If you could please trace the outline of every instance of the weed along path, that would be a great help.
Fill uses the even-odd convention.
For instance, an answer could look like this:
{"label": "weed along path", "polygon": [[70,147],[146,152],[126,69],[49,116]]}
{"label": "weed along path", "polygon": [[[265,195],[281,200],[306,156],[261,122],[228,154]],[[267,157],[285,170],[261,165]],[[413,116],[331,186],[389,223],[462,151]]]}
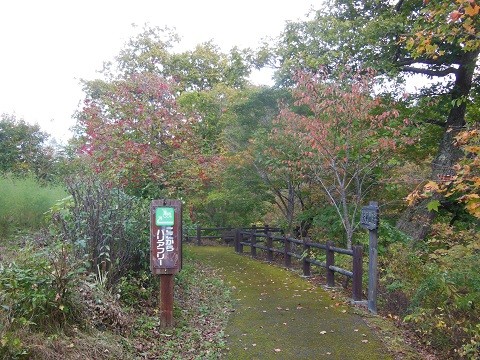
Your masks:
{"label": "weed along path", "polygon": [[231,316],[226,330],[229,359],[329,359],[356,360],[393,359],[378,338],[359,316],[353,314],[352,309],[342,303],[336,302],[328,292],[314,286],[297,274],[282,268],[235,254],[233,248],[221,247],[192,247],[192,252],[197,255],[198,259],[210,266],[219,270],[227,284],[233,289],[233,297],[235,304],[235,310]]}

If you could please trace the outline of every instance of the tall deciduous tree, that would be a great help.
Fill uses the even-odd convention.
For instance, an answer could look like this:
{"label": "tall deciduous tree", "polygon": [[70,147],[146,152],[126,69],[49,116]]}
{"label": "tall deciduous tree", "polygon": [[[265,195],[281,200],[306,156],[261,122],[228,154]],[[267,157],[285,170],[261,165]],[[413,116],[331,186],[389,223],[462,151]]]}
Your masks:
{"label": "tall deciduous tree", "polygon": [[388,162],[387,152],[396,149],[405,137],[401,129],[405,126],[398,118],[398,111],[384,108],[381,98],[373,96],[373,72],[365,71],[361,73],[349,73],[335,82],[330,82],[327,74],[302,72],[297,75],[297,82],[293,92],[296,106],[300,107],[303,113],[293,111],[287,107],[283,108],[277,120],[284,134],[296,137],[295,146],[301,151],[297,161],[287,160],[287,164],[296,166],[300,168],[297,172],[309,177],[320,185],[342,222],[348,248],[352,245],[353,234],[358,224],[357,220],[359,208],[369,195],[379,170]]}
{"label": "tall deciduous tree", "polygon": [[[423,95],[448,98],[448,109],[443,117],[432,119],[412,119],[417,122],[426,121],[438,124],[444,128],[443,135],[438,141],[438,152],[432,164],[432,177],[436,178],[451,174],[454,165],[462,153],[453,145],[455,135],[464,125],[472,90],[478,87],[478,82],[474,76],[479,52],[478,39],[478,8],[475,2],[446,0],[421,2],[412,0],[382,1],[368,1],[334,0],[326,4],[323,9],[316,12],[306,21],[287,24],[273,57],[268,60],[278,67],[277,78],[283,84],[292,84],[292,76],[298,68],[316,71],[321,64],[332,74],[346,68],[371,67],[391,79],[400,80],[409,75],[415,74],[440,81],[435,84],[424,82]],[[399,226],[416,239],[425,237],[429,227],[420,225],[430,223],[432,215],[424,205],[406,213]]]}
{"label": "tall deciduous tree", "polygon": [[91,157],[93,165],[96,171],[105,175],[107,179],[116,185],[127,186],[137,191],[147,191],[146,187],[158,187],[153,191],[158,194],[158,189],[168,187],[168,177],[175,174],[167,171],[175,161],[186,154],[181,151],[190,145],[186,144],[192,135],[191,128],[193,120],[186,117],[178,111],[175,98],[170,90],[170,84],[158,75],[147,73],[133,75],[125,79],[106,82],[99,80],[85,83],[86,97],[83,108],[78,115],[78,121],[83,142],[81,152]]}
{"label": "tall deciduous tree", "polygon": [[13,115],[2,114],[0,118],[0,172],[9,172],[17,174],[23,174],[31,172],[41,178],[46,178],[49,174],[49,164],[53,159],[53,150],[46,145],[49,135],[42,131],[38,125],[31,125]]}
{"label": "tall deciduous tree", "polygon": [[222,52],[219,47],[211,41],[199,44],[194,49],[181,52],[174,52],[174,45],[178,43],[180,38],[174,31],[168,28],[150,27],[145,27],[142,31],[130,39],[115,59],[115,62],[105,63],[104,73],[111,77],[125,78],[133,74],[144,73],[156,74],[175,82],[177,91],[197,91],[210,90],[219,84],[233,88],[241,88],[247,85],[253,62],[251,51],[247,49],[232,48],[228,53]]}
{"label": "tall deciduous tree", "polygon": [[[480,52],[478,4],[468,1],[449,1],[431,2],[426,1],[415,20],[410,33],[403,39],[410,54],[396,60],[403,70],[426,75],[433,77],[450,78],[446,85],[451,101],[450,109],[443,125],[445,130],[440,141],[438,152],[432,163],[432,172],[431,179],[437,181],[455,175],[455,164],[459,161],[463,154],[455,145],[455,139],[465,126],[468,107],[472,105],[472,90],[479,87],[478,81],[474,76],[477,68],[478,56]],[[428,233],[430,224],[435,213],[427,209],[427,200],[415,206],[409,207],[398,223],[399,228],[416,239],[423,239]]]}

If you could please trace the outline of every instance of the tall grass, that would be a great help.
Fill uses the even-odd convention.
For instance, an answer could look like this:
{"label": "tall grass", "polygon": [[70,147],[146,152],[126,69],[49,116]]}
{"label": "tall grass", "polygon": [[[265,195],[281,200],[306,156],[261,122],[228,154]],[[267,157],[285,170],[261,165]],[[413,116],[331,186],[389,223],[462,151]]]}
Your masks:
{"label": "tall grass", "polygon": [[58,200],[67,196],[68,194],[62,186],[43,186],[32,176],[28,176],[20,178],[6,175],[0,175],[0,237],[6,237],[18,230],[34,230],[45,226],[45,217],[44,213]]}

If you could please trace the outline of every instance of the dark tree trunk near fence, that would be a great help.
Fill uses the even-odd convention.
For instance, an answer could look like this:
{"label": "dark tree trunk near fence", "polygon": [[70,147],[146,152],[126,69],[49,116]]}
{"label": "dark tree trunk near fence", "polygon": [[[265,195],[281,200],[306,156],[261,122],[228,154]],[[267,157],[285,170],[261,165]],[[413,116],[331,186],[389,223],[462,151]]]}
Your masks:
{"label": "dark tree trunk near fence", "polygon": [[[453,106],[448,116],[445,126],[445,130],[439,145],[439,150],[432,164],[432,169],[431,180],[436,181],[440,180],[445,176],[450,176],[455,174],[453,167],[460,159],[463,155],[462,151],[455,146],[454,141],[455,136],[465,127],[466,101],[460,101]],[[397,223],[397,228],[408,235],[414,240],[424,240],[429,233],[432,222],[435,216],[435,212],[427,210],[427,203],[433,199],[426,199],[406,209]],[[470,93],[477,59],[479,54],[479,50],[476,51],[464,53],[459,61],[459,66],[455,74],[455,83],[451,93],[451,97],[452,101],[466,99]]]}

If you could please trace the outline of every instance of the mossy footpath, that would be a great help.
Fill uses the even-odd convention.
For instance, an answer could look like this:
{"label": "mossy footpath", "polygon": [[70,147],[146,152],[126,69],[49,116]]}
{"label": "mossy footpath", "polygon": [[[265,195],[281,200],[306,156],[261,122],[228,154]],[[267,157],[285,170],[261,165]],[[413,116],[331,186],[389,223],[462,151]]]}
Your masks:
{"label": "mossy footpath", "polygon": [[353,313],[353,309],[342,302],[332,298],[331,294],[320,288],[314,286],[294,272],[266,263],[235,254],[233,248],[221,247],[192,247],[192,251],[200,261],[220,271],[226,283],[232,287],[235,309],[230,318],[226,330],[228,351],[226,359],[357,359],[393,359],[377,336],[366,324],[361,317]]}

